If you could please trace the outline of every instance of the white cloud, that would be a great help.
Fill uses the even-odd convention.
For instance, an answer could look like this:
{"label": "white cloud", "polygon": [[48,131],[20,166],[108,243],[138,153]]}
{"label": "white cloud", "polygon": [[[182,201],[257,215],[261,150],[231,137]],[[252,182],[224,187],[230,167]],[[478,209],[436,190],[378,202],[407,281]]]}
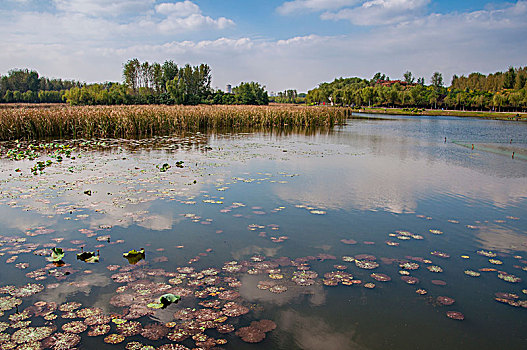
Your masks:
{"label": "white cloud", "polygon": [[385,25],[402,22],[416,17],[416,15],[420,15],[425,8],[430,2],[430,0],[373,0],[369,1],[362,1],[362,5],[355,7],[343,9],[337,12],[326,12],[321,15],[321,19],[344,20],[348,20],[356,25]]}
{"label": "white cloud", "polygon": [[295,0],[286,2],[277,8],[277,12],[284,15],[288,15],[307,11],[314,12],[323,12],[320,17],[326,20],[348,20],[354,24],[359,25],[368,25],[389,24],[398,23],[413,18],[418,14],[422,14],[422,12],[430,2],[430,0],[329,0]]}
{"label": "white cloud", "polygon": [[[527,1],[519,1],[500,8],[465,13],[433,14],[396,24],[374,27],[365,32],[326,36],[308,34],[277,40],[256,39],[245,35],[237,37],[221,37],[216,30],[198,40],[190,40],[187,36],[177,39],[170,34],[178,30],[183,33],[190,28],[219,28],[221,18],[211,22],[203,19],[167,22],[162,26],[163,21],[146,17],[139,21],[121,24],[106,18],[89,18],[81,14],[63,16],[59,14],[25,13],[7,14],[0,10],[0,25],[3,29],[3,48],[0,52],[0,75],[15,67],[36,69],[41,75],[92,82],[109,80],[121,81],[122,63],[133,57],[143,60],[162,62],[170,58],[180,64],[208,63],[212,67],[213,86],[223,87],[227,83],[235,85],[242,81],[259,81],[271,91],[281,91],[290,87],[304,92],[324,81],[331,81],[336,77],[357,76],[370,78],[379,70],[393,78],[400,77],[407,70],[428,79],[434,71],[441,71],[447,83],[453,74],[466,74],[476,71],[487,73],[506,69],[509,65],[524,66],[527,53]],[[30,28],[40,28],[36,32]]]}
{"label": "white cloud", "polygon": [[[3,33],[3,42],[15,44],[22,42],[29,43],[52,44],[72,42],[72,45],[82,41],[86,48],[92,45],[104,45],[142,42],[149,39],[157,42],[168,36],[172,37],[189,32],[196,32],[214,29],[221,30],[235,25],[232,20],[224,17],[214,18],[202,14],[199,6],[189,1],[159,4],[154,8],[152,0],[144,1],[122,0],[110,2],[101,0],[80,1],[54,0],[56,6],[55,11],[42,12],[30,11],[3,11],[0,15],[0,26],[7,29]],[[125,16],[116,21],[115,16],[126,15],[128,11],[140,11],[131,16]],[[38,31],[32,30],[39,27]]]}
{"label": "white cloud", "polygon": [[168,15],[178,17],[186,17],[195,14],[201,14],[201,10],[200,10],[199,6],[190,1],[186,0],[186,1],[174,3],[162,3],[155,6],[155,11],[161,14]]}
{"label": "white cloud", "polygon": [[106,0],[53,0],[53,3],[58,10],[70,13],[79,13],[91,16],[117,16],[125,14],[133,14],[146,11],[151,7],[155,0],[114,0],[110,1]]}
{"label": "white cloud", "polygon": [[310,11],[333,10],[352,5],[356,4],[360,0],[295,0],[286,2],[277,8],[277,11],[281,14],[285,15],[299,12]]}
{"label": "white cloud", "polygon": [[158,23],[157,28],[162,32],[169,33],[196,30],[200,28],[205,28],[224,29],[234,25],[233,21],[224,17],[221,17],[216,20],[208,16],[204,16],[200,14],[191,14],[191,15],[184,17],[170,15],[165,19]]}

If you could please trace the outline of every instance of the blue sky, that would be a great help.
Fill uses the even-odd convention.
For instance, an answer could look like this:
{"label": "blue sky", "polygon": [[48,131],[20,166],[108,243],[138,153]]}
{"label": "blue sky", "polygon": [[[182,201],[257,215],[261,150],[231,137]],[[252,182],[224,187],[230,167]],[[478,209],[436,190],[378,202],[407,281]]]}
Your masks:
{"label": "blue sky", "polygon": [[507,69],[510,65],[527,66],[527,0],[506,1],[464,0],[288,0],[193,0],[0,0],[0,46],[0,75],[14,68],[36,69],[41,75],[89,82],[120,81],[123,63],[132,58],[161,62],[172,59],[180,65],[206,63],[212,67],[213,87],[224,88],[225,84],[236,85],[243,81],[259,81],[271,91],[290,89],[306,91],[325,81],[330,81],[337,77],[357,76],[367,78],[380,71],[397,80],[407,69],[428,81],[434,71],[441,71],[448,83],[453,74],[467,74],[474,71],[486,73]]}

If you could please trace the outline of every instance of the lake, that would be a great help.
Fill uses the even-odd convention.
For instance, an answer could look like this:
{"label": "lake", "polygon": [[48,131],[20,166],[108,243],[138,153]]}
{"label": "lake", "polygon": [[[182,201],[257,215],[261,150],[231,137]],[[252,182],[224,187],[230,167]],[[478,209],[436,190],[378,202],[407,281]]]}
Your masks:
{"label": "lake", "polygon": [[[431,117],[369,116],[373,119],[349,119],[346,125],[322,130],[293,130],[195,133],[136,140],[123,139],[10,142],[0,144],[0,342],[2,349],[75,348],[84,349],[184,349],[188,348],[261,349],[492,349],[525,349],[527,336],[527,123],[447,117]],[[180,301],[159,309],[159,297],[168,293],[181,296]],[[52,248],[63,248],[63,259],[51,258]],[[144,254],[122,255],[143,248]]]}

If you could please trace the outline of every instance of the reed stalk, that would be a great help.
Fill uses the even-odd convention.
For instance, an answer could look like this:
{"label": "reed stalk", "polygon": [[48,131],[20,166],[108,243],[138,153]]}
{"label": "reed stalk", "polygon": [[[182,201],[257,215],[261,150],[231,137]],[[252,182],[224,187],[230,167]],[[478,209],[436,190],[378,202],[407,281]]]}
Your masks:
{"label": "reed stalk", "polygon": [[251,128],[268,129],[286,127],[304,128],[321,127],[329,127],[344,123],[347,118],[351,116],[351,109],[345,108],[294,106],[228,106],[224,105],[174,106],[155,105],[115,106],[67,106],[63,105],[39,107],[22,105],[14,108],[0,108],[0,140],[56,138],[116,138],[147,137],[185,131],[203,131],[225,129],[237,130]]}

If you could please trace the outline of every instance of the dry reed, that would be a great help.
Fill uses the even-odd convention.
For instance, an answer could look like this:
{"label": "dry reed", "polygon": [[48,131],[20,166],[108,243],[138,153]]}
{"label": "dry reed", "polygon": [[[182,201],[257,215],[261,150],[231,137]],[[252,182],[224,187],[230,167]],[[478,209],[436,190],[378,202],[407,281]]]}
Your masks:
{"label": "dry reed", "polygon": [[0,140],[25,139],[38,139],[51,137],[60,138],[117,138],[142,137],[171,134],[175,132],[229,129],[233,131],[250,128],[274,129],[286,126],[307,128],[316,127],[330,127],[337,124],[342,124],[351,114],[351,109],[345,108],[294,106],[227,106],[221,105],[177,106],[144,105],[138,106],[69,106],[61,105],[42,108],[31,106],[20,106],[16,108],[0,108]]}

